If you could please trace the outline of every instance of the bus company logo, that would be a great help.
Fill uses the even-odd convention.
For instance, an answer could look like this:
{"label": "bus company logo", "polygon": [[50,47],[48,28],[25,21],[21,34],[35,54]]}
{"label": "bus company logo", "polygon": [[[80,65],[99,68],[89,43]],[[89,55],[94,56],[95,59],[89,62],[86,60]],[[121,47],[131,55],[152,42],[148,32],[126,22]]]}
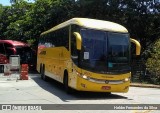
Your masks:
{"label": "bus company logo", "polygon": [[11,105],[2,105],[2,110],[12,110],[12,109]]}
{"label": "bus company logo", "polygon": [[107,84],[110,82],[107,80],[104,82]]}

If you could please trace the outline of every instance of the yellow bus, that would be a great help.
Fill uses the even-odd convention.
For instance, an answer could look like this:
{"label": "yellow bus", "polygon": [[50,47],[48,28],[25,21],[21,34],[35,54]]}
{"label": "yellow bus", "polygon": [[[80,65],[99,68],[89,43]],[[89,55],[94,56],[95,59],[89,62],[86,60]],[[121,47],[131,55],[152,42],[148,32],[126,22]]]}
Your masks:
{"label": "yellow bus", "polygon": [[131,41],[136,45],[136,55],[139,55],[141,47],[139,42],[134,39],[130,38],[130,36],[126,28],[118,24],[112,22],[100,20],[85,18],[73,18],[54,27],[44,32],[40,35],[38,47],[37,64],[37,71],[41,74],[41,78],[45,80],[49,77],[64,84],[65,90],[70,93],[74,89],[80,91],[105,92],[126,92],[129,90],[131,74],[130,60],[131,56],[130,53]]}

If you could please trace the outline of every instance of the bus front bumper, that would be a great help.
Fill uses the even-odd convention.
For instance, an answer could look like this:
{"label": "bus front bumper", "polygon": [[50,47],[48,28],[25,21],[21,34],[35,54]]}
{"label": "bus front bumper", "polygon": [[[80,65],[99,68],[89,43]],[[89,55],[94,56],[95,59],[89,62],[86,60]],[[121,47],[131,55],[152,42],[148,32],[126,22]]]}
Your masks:
{"label": "bus front bumper", "polygon": [[87,80],[80,77],[78,77],[77,86],[76,90],[77,89],[79,91],[85,91],[100,92],[128,92],[130,84],[130,80],[126,81],[128,82],[123,82],[123,81],[116,84],[114,83],[110,84],[112,83],[98,83]]}

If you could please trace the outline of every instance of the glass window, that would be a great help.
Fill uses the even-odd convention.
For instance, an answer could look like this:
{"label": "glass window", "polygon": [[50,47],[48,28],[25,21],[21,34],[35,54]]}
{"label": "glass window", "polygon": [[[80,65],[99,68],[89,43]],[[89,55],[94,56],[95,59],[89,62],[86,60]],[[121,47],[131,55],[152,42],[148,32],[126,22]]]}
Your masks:
{"label": "glass window", "polygon": [[128,39],[129,35],[127,34],[112,33],[108,33],[108,41],[109,53],[110,61],[115,62],[129,62],[129,46],[128,48],[129,44],[129,37]]}
{"label": "glass window", "polygon": [[128,71],[126,70],[130,71],[130,47],[129,34],[118,33],[114,33],[110,32],[108,34],[108,70],[112,72],[117,72],[115,71],[119,72]]}
{"label": "glass window", "polygon": [[16,47],[17,55],[20,55],[20,62],[23,63],[31,63],[31,61],[33,57],[33,52],[31,48],[29,47],[18,46]]}
{"label": "glass window", "polygon": [[2,43],[0,43],[0,53],[2,54],[6,54],[5,51],[4,44]]}
{"label": "glass window", "polygon": [[88,58],[88,59],[95,60],[101,60],[104,55],[105,57],[106,53],[106,37],[105,32],[101,31],[87,30],[84,29],[80,32],[82,32],[83,42],[84,47],[83,45],[84,52],[88,52],[89,57]]}
{"label": "glass window", "polygon": [[61,36],[62,40],[61,41],[61,45],[64,46],[68,51],[69,49],[69,27],[66,27],[62,29]]}
{"label": "glass window", "polygon": [[79,56],[80,58],[80,67],[86,70],[88,70],[100,73],[123,73],[130,72],[130,47],[129,34],[119,33],[117,33],[102,31],[90,29],[83,29],[85,28],[81,29],[82,43],[82,49]]}
{"label": "glass window", "polygon": [[107,71],[107,36],[106,32],[102,31],[87,29],[82,29],[81,32],[82,39],[83,43],[81,44],[83,44],[80,56],[81,57],[80,66],[85,69],[93,71],[100,73],[108,72]]}
{"label": "glass window", "polygon": [[75,25],[72,25],[71,28],[71,57],[73,61],[76,65],[78,65],[79,57],[79,51],[77,50],[76,43],[76,38],[74,34],[72,33],[77,32],[79,32],[79,28],[80,30],[79,26]]}

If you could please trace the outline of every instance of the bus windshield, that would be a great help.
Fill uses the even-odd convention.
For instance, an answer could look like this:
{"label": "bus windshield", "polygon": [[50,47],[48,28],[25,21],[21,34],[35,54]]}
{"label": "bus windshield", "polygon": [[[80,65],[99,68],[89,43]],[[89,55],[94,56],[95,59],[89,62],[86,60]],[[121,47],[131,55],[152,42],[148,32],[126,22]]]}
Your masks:
{"label": "bus windshield", "polygon": [[123,73],[130,72],[130,47],[129,34],[108,32],[95,30],[87,29],[81,29],[81,33],[83,44],[82,49],[80,52],[80,64],[81,68],[98,73]]}

